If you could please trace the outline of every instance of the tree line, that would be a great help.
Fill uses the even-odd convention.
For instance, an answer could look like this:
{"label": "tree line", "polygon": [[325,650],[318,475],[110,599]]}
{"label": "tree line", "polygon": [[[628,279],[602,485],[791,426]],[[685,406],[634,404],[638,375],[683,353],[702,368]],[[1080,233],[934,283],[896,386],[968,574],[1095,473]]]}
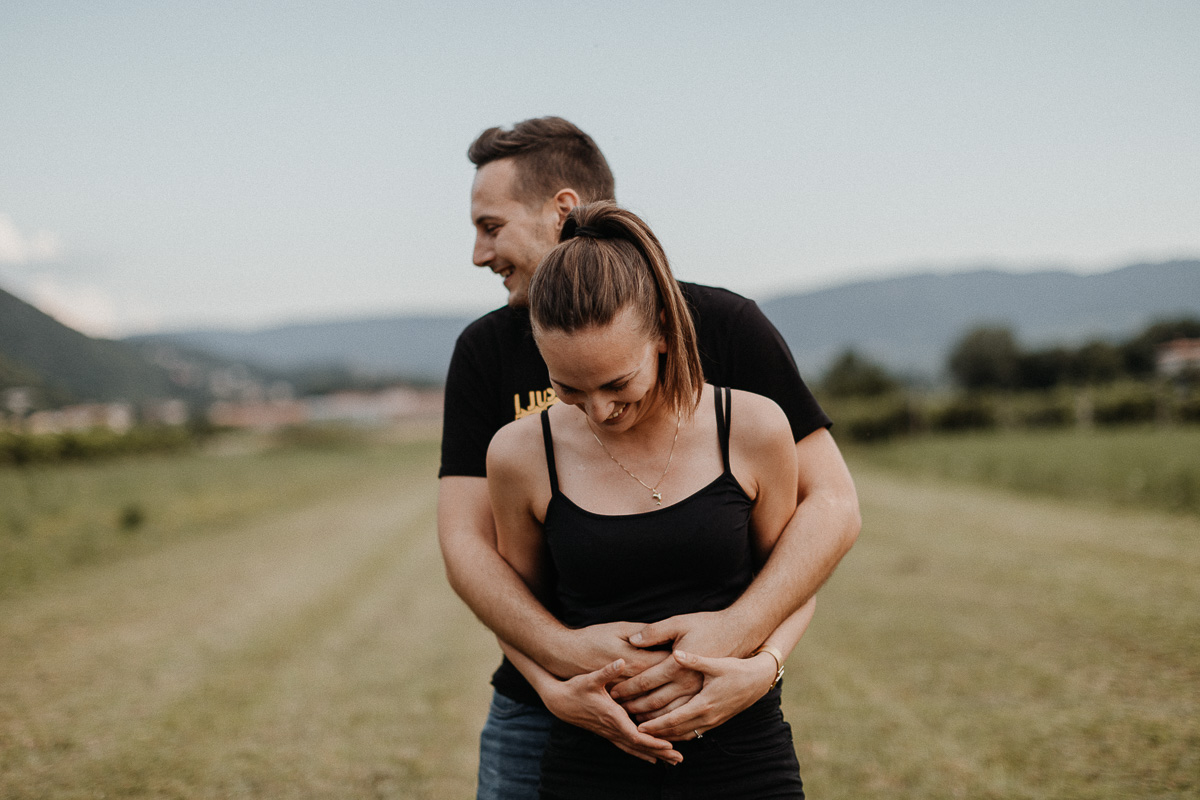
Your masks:
{"label": "tree line", "polygon": [[1093,340],[1076,347],[1023,348],[1009,327],[981,326],[966,332],[947,354],[944,372],[954,386],[951,391],[921,392],[859,352],[847,350],[834,360],[819,384],[819,391],[838,419],[835,431],[845,438],[862,441],[878,440],[905,433],[1007,427],[1089,426],[1158,421],[1200,422],[1200,370],[1184,371],[1169,382],[1156,375],[1159,346],[1179,338],[1200,338],[1200,319],[1182,318],[1156,322],[1124,342]]}
{"label": "tree line", "polygon": [[[1181,318],[1156,322],[1126,341],[1117,343],[1096,339],[1074,348],[1060,345],[1041,349],[1024,349],[1010,328],[999,326],[980,326],[965,333],[951,350],[946,359],[946,373],[958,388],[969,391],[1039,390],[1063,386],[1102,385],[1122,379],[1149,380],[1154,378],[1158,348],[1164,343],[1182,338],[1200,338],[1200,319]],[[851,348],[835,359],[819,384],[824,393],[832,397],[867,397],[884,395],[904,388],[904,381]]]}

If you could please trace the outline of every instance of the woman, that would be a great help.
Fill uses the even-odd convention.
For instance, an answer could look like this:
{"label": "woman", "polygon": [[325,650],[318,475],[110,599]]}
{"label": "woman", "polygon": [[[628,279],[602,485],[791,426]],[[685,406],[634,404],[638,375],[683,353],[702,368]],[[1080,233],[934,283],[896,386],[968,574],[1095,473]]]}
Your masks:
{"label": "woman", "polygon": [[[565,624],[574,627],[630,621],[653,622],[679,614],[713,612],[728,607],[748,585],[796,508],[797,456],[788,422],[772,400],[704,385],[691,318],[656,237],[638,217],[608,202],[576,207],[564,225],[560,244],[542,261],[528,289],[533,330],[560,404],[511,424],[495,435],[488,454],[488,480],[501,553]],[[542,797],[657,797],[668,786],[688,797],[804,797],[789,728],[780,711],[778,680],[783,662],[813,614],[811,600],[748,659],[710,658],[678,652],[665,656],[701,673],[715,706],[679,701],[637,716],[638,723],[653,719],[661,738],[634,731],[637,746],[618,748],[569,722],[618,731],[635,724],[606,690],[623,675],[620,660],[598,672],[561,682],[509,647],[506,651],[558,717],[542,766]]]}

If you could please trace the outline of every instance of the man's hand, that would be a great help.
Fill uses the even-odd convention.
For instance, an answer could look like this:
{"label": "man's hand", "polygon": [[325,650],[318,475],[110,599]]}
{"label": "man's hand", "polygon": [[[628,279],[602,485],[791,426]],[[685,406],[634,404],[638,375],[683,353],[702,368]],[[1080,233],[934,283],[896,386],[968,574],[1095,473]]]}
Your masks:
{"label": "man's hand", "polygon": [[541,695],[549,710],[559,719],[603,737],[628,754],[651,763],[662,761],[676,764],[682,761],[682,755],[675,751],[669,741],[640,732],[625,710],[613,701],[608,693],[608,685],[622,676],[626,666],[623,660],[619,659],[598,670],[541,689]]}
{"label": "man's hand", "polygon": [[669,652],[662,650],[647,650],[631,643],[630,639],[645,628],[645,624],[632,622],[614,622],[594,625],[571,631],[568,638],[569,644],[559,652],[559,662],[566,662],[569,666],[559,674],[559,670],[550,670],[562,678],[569,678],[580,674],[592,672],[621,659],[625,662],[624,677],[633,676],[665,663],[674,664]]}

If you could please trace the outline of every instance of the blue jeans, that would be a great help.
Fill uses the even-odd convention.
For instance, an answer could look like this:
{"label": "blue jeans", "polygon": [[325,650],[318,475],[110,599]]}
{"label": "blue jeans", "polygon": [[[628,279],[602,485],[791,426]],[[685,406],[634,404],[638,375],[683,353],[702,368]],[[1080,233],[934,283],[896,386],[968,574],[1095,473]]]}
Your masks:
{"label": "blue jeans", "polygon": [[553,717],[544,707],[528,705],[494,692],[489,714],[481,735],[477,800],[537,800],[541,761],[548,739]]}

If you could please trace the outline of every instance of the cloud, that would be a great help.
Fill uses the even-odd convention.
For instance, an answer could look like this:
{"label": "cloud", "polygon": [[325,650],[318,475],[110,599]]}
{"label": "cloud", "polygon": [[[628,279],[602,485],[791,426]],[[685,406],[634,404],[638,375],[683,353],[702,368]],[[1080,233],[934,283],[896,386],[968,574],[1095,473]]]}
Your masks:
{"label": "cloud", "polygon": [[64,324],[91,336],[112,337],[118,332],[120,315],[112,297],[102,290],[93,286],[69,285],[52,276],[42,274],[36,276],[27,283],[23,293],[32,304]]}
{"label": "cloud", "polygon": [[49,231],[40,230],[27,234],[20,230],[10,216],[0,213],[0,264],[23,265],[54,260],[61,256],[63,249],[61,241],[57,234]]}

